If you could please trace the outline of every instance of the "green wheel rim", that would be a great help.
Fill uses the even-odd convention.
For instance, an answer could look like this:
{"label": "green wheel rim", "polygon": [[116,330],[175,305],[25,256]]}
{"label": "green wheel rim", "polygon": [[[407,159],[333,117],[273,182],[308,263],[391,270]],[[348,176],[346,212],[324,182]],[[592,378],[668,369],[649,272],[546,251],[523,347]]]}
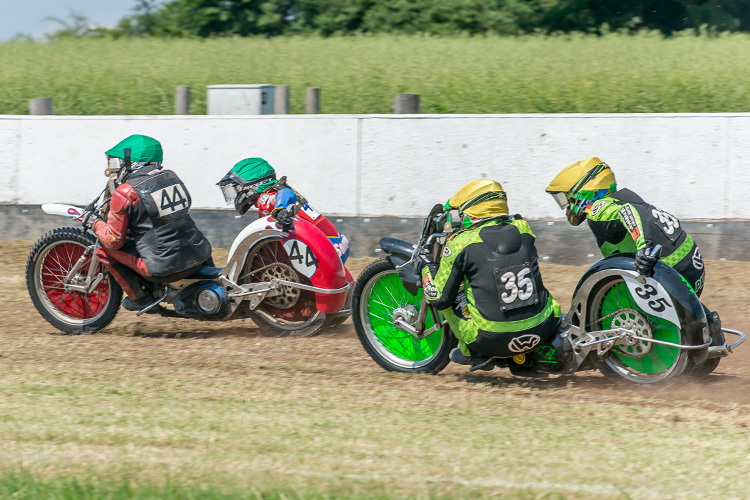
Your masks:
{"label": "green wheel rim", "polygon": [[[426,364],[420,363],[433,358],[442,345],[443,339],[442,329],[435,332],[420,340],[410,334],[399,329],[393,324],[392,315],[397,308],[412,305],[418,310],[421,304],[422,296],[422,289],[418,291],[417,295],[412,295],[403,285],[396,271],[382,273],[374,278],[369,285],[369,294],[366,294],[366,316],[369,320],[369,333],[376,338],[377,343],[374,347],[390,358],[394,357],[415,364]],[[431,313],[426,315],[425,330],[435,325]]]}
{"label": "green wheel rim", "polygon": [[[654,339],[680,344],[680,329],[672,323],[663,319],[646,313],[637,306],[631,295],[627,286],[623,281],[614,286],[607,292],[602,301],[601,312],[601,318],[624,308],[634,309],[644,316],[650,324]],[[671,368],[676,363],[680,353],[679,348],[652,343],[650,349],[646,355],[636,358],[628,356],[614,348],[611,352],[621,363],[635,371],[645,374],[659,374]],[[602,328],[607,329],[613,328],[614,318],[607,318],[602,321]]]}

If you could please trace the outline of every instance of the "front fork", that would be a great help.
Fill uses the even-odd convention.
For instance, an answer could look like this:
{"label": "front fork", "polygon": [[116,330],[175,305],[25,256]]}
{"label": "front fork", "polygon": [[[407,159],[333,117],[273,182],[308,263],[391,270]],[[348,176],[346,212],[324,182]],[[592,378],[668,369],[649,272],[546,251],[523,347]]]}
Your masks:
{"label": "front fork", "polygon": [[[100,245],[99,240],[93,245],[88,246],[76,263],[67,274],[64,280],[64,286],[66,291],[71,291],[80,292],[86,295],[91,294],[101,282],[104,278],[103,272],[99,271],[95,277],[94,274],[99,267],[100,263],[96,255],[96,251]],[[78,275],[88,257],[91,257],[85,277]]]}

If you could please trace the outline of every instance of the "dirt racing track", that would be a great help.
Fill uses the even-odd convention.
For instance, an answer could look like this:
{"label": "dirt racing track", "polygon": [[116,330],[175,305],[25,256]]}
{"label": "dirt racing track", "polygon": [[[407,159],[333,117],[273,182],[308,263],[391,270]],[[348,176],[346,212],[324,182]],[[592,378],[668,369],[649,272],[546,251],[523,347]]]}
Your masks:
{"label": "dirt racing track", "polygon": [[[125,468],[153,481],[163,478],[162,469],[189,480],[249,481],[253,484],[351,492],[378,492],[408,497],[416,493],[452,495],[469,487],[488,497],[501,490],[557,491],[569,498],[743,498],[750,470],[750,341],[721,362],[715,373],[702,380],[683,379],[669,387],[637,387],[609,381],[594,371],[540,380],[514,377],[505,369],[469,374],[465,367],[450,365],[437,377],[386,373],[368,357],[358,341],[351,321],[311,338],[277,338],[268,335],[249,320],[215,323],[142,316],[121,310],[112,325],[93,336],[61,336],[37,314],[27,295],[22,271],[31,242],[0,243],[2,342],[0,346],[0,401],[0,441],[10,443],[0,455],[0,471],[23,470],[42,475],[91,474],[121,474]],[[724,326],[749,333],[750,262],[709,261],[703,302],[720,313]],[[583,267],[542,265],[545,284],[565,309]],[[547,434],[543,443],[507,434],[522,432],[503,417],[510,412],[547,432],[550,426],[537,419],[556,417],[569,431]],[[680,455],[694,453],[701,461],[736,468],[700,485],[694,483],[695,464]],[[139,429],[122,430],[123,444],[111,435],[118,426],[107,419],[124,413],[162,430],[142,436]],[[513,466],[501,474],[475,473],[471,463],[500,457]],[[603,427],[574,436],[581,415],[590,411]],[[659,448],[616,457],[639,439]],[[168,414],[179,420],[194,411],[199,415],[170,431]],[[355,277],[370,259],[353,259],[349,265]],[[258,443],[253,441],[258,424],[271,434]],[[624,467],[622,475],[608,471],[607,460]],[[570,480],[574,472],[590,477],[585,484]],[[76,411],[89,416],[72,418],[70,407],[74,399]],[[625,420],[618,428],[607,429],[607,421]],[[552,460],[557,465],[527,467],[529,461],[543,464]],[[428,437],[417,431],[420,425],[433,429]],[[212,410],[219,402],[237,411]],[[153,437],[171,431],[182,438]],[[215,420],[219,430],[199,427]],[[112,401],[107,386],[123,397]],[[204,432],[215,432],[210,445]],[[141,457],[139,445],[151,451]],[[675,442],[675,436],[685,436],[685,443]],[[227,254],[218,251],[217,263]],[[574,449],[591,451],[579,456]],[[475,427],[478,434],[461,430]],[[56,422],[45,430],[43,422]],[[651,427],[658,431],[646,439]]]}

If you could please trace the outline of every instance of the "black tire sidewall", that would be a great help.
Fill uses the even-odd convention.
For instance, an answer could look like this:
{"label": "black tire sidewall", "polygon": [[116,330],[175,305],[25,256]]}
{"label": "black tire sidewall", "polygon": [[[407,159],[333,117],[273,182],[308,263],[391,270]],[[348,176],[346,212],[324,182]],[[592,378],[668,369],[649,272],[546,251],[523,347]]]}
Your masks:
{"label": "black tire sidewall", "polygon": [[383,257],[374,261],[361,272],[356,281],[352,299],[352,319],[359,341],[373,360],[386,370],[404,373],[423,373],[436,374],[446,367],[449,362],[450,351],[457,345],[457,341],[446,325],[443,330],[443,339],[439,350],[430,362],[417,368],[407,368],[393,364],[380,353],[371,342],[371,338],[366,334],[364,319],[361,314],[362,294],[368,283],[378,275],[388,271],[396,271],[395,267],[387,257]]}
{"label": "black tire sidewall", "polygon": [[318,316],[309,324],[300,328],[291,327],[287,329],[275,324],[264,315],[270,313],[262,313],[257,310],[253,310],[249,311],[250,318],[261,328],[270,331],[274,336],[281,337],[307,337],[316,335],[326,324],[327,315],[323,313],[318,312]]}
{"label": "black tire sidewall", "polygon": [[91,334],[99,331],[107,326],[113,321],[119,310],[123,292],[120,286],[106,270],[102,265],[102,271],[107,274],[107,278],[110,288],[108,301],[102,313],[96,319],[79,323],[79,321],[68,323],[53,315],[40,297],[41,292],[38,288],[37,272],[42,262],[38,262],[38,257],[44,254],[48,247],[63,241],[70,241],[86,247],[96,243],[96,237],[78,228],[65,227],[55,229],[43,235],[33,246],[26,263],[25,274],[27,289],[33,304],[42,317],[53,326],[62,332],[69,334]]}

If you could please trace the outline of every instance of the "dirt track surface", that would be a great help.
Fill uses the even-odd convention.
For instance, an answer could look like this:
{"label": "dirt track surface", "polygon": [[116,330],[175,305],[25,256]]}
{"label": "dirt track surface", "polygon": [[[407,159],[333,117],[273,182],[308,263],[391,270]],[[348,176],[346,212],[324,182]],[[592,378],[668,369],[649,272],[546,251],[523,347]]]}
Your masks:
{"label": "dirt track surface", "polygon": [[[276,338],[268,335],[250,320],[218,323],[144,316],[122,310],[110,326],[94,336],[62,336],[37,313],[27,295],[23,273],[31,242],[0,243],[0,285],[4,298],[0,307],[0,320],[4,326],[2,352],[11,353],[16,349],[27,352],[31,342],[40,371],[60,363],[96,364],[101,371],[121,370],[125,367],[145,369],[163,364],[177,366],[184,362],[190,364],[200,359],[201,363],[224,362],[226,356],[234,357],[239,367],[247,358],[264,358],[269,361],[323,370],[332,367],[347,367],[364,373],[383,371],[367,355],[359,343],[350,320],[313,338]],[[750,341],[722,362],[713,374],[698,381],[686,379],[668,388],[617,387],[621,398],[629,390],[636,396],[641,390],[668,399],[725,403],[750,404]],[[746,309],[750,295],[750,262],[709,261],[707,265],[707,282],[703,302],[720,313],[724,326],[750,333],[750,322]],[[541,381],[531,381],[514,377],[504,368],[470,375],[464,367],[449,365],[440,376],[499,384],[537,384],[541,387],[566,386],[572,379],[554,377]],[[566,310],[574,286],[585,267],[542,265],[545,284]],[[576,386],[584,385],[594,398],[603,392],[611,397],[613,384],[593,371],[573,375]],[[369,259],[351,259],[350,268],[355,277],[367,263]],[[224,262],[227,254],[219,249],[215,254],[217,262]],[[187,339],[202,339],[198,344]]]}

